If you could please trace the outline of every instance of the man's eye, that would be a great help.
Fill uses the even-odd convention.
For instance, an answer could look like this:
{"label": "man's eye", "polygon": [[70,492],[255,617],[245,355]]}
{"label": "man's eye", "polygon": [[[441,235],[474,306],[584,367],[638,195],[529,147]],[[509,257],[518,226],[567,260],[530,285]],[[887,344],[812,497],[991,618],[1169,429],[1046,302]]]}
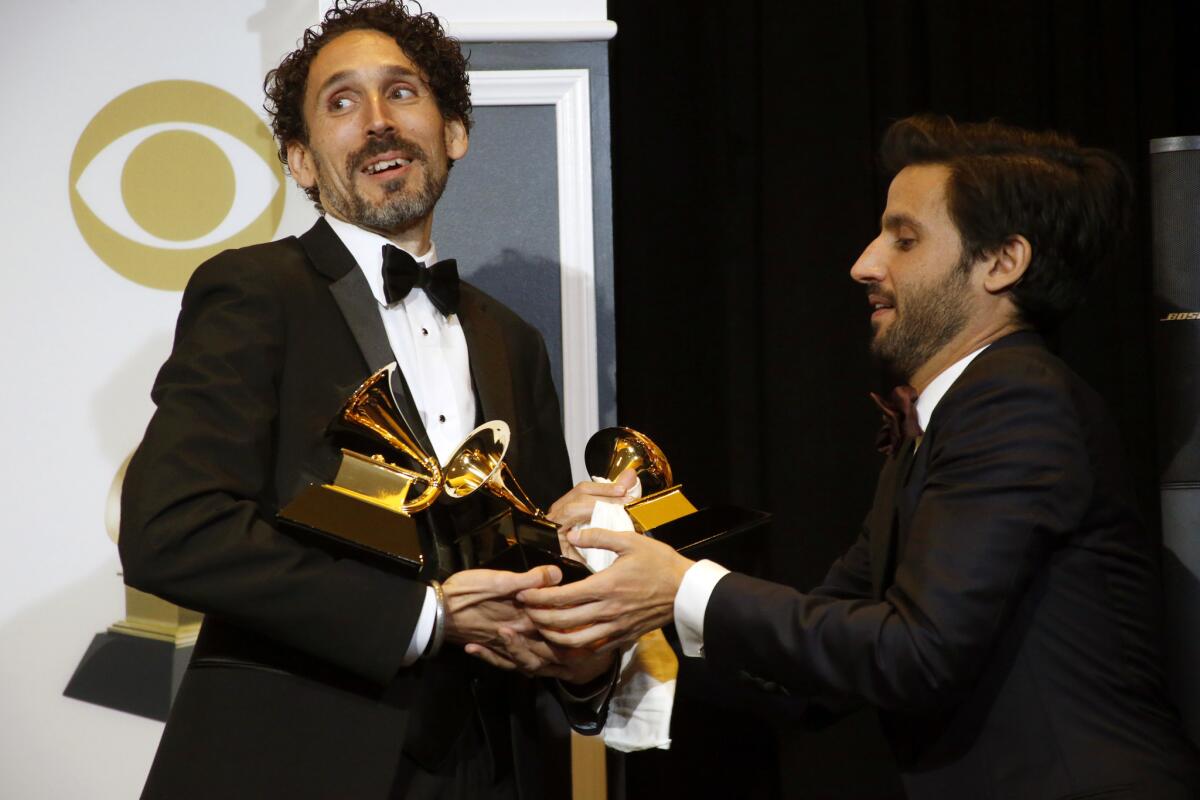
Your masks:
{"label": "man's eye", "polygon": [[349,98],[344,97],[333,97],[328,103],[328,108],[333,111],[345,110],[350,104]]}
{"label": "man's eye", "polygon": [[396,99],[408,99],[416,96],[416,94],[410,87],[404,86],[397,86],[392,91],[392,97]]}
{"label": "man's eye", "polygon": [[897,247],[902,250],[908,250],[912,248],[916,242],[914,238],[899,238],[894,241]]}

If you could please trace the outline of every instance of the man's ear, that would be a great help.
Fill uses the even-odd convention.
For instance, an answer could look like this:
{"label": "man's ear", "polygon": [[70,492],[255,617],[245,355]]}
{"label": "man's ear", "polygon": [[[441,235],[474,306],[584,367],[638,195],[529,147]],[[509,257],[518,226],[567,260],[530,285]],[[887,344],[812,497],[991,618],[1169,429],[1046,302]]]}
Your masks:
{"label": "man's ear", "polygon": [[307,189],[316,184],[316,171],[311,153],[305,145],[298,141],[290,141],[287,146],[287,159],[289,170],[297,184],[303,189]]}
{"label": "man's ear", "polygon": [[457,161],[467,153],[469,142],[469,138],[466,126],[463,121],[457,118],[452,118],[446,121],[444,128],[445,145],[447,157],[453,161]]}
{"label": "man's ear", "polygon": [[1023,235],[1015,234],[1006,239],[1002,245],[993,253],[986,267],[983,286],[990,294],[1000,294],[1013,288],[1023,277],[1030,263],[1032,256],[1032,246]]}

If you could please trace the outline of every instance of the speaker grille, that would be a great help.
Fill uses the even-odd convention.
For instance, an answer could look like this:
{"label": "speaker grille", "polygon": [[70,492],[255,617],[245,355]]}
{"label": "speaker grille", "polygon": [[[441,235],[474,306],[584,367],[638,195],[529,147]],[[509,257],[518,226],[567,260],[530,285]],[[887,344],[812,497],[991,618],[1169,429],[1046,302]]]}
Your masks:
{"label": "speaker grille", "polygon": [[1159,445],[1162,484],[1200,484],[1200,361],[1200,175],[1200,137],[1179,137],[1152,142],[1150,161],[1157,357]]}

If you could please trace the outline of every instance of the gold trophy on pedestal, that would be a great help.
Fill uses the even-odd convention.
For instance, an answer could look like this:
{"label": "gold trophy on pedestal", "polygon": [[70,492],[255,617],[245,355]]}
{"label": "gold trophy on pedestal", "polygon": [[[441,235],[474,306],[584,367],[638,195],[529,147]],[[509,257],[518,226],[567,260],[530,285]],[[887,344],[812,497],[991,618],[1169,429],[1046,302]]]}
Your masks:
{"label": "gold trophy on pedestal", "polygon": [[624,427],[609,427],[594,433],[585,447],[585,464],[591,476],[613,481],[626,469],[633,469],[641,482],[643,497],[624,505],[637,531],[668,544],[681,553],[692,555],[706,547],[728,537],[760,526],[769,520],[770,515],[760,511],[725,505],[698,510],[683,493],[682,485],[674,483],[671,468],[662,449],[643,433]]}
{"label": "gold trophy on pedestal", "polygon": [[[367,455],[342,447],[342,460],[333,484],[310,484],[278,513],[283,521],[385,557],[417,573],[426,564],[426,548],[412,515],[429,507],[441,492],[443,476],[437,459],[424,452],[406,426],[391,391],[390,382],[397,365],[392,363],[373,374],[349,397],[330,426],[330,432],[364,435],[386,448],[392,461],[380,454]],[[394,464],[397,455],[414,462],[415,468]],[[419,491],[409,498],[415,486]]]}
{"label": "gold trophy on pedestal", "polygon": [[[203,615],[125,585],[125,616],[94,637],[63,692],[64,696],[161,721],[166,719],[199,631]],[[132,452],[120,465],[110,487],[105,514],[105,528],[113,544],[118,542],[121,489]]]}
{"label": "gold trophy on pedestal", "polygon": [[[385,452],[368,455],[342,447],[342,461],[332,484],[311,484],[278,513],[281,521],[378,555],[412,573],[430,572],[445,575],[457,570],[478,567],[523,571],[539,564],[554,563],[573,575],[586,566],[562,557],[556,528],[526,495],[504,461],[510,439],[509,425],[500,420],[484,423],[470,433],[444,466],[423,450],[409,430],[389,387],[395,363],[372,374],[347,400],[330,426],[331,433],[349,433],[366,439]],[[457,538],[450,548],[417,525],[414,515],[429,508],[442,493],[459,500],[482,488],[506,501],[510,507],[472,531]]]}
{"label": "gold trophy on pedestal", "polygon": [[497,420],[477,428],[446,465],[444,471],[444,490],[450,497],[465,497],[482,488],[506,502],[510,507],[456,540],[465,566],[524,571],[543,564],[555,564],[562,570],[564,583],[580,579],[592,573],[587,566],[562,554],[557,527],[522,489],[504,459],[510,439],[508,425]]}
{"label": "gold trophy on pedestal", "polygon": [[643,497],[624,506],[637,530],[642,533],[697,511],[696,507],[684,496],[681,485],[674,484],[671,468],[664,453],[648,436],[632,429],[623,427],[611,427],[599,431],[590,438],[585,449],[585,463],[590,475],[613,481],[627,469],[633,469],[640,481]]}

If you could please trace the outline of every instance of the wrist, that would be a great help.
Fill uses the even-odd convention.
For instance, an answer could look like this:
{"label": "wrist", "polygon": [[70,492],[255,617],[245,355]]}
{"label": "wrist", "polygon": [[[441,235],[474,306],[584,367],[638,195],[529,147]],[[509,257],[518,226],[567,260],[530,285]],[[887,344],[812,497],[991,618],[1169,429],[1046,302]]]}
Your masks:
{"label": "wrist", "polygon": [[434,592],[435,604],[435,614],[433,628],[428,645],[422,657],[428,659],[433,658],[438,655],[444,643],[447,625],[447,617],[445,597],[441,582],[434,580],[429,583]]}
{"label": "wrist", "polygon": [[564,692],[576,700],[587,700],[597,696],[606,690],[613,681],[615,668],[620,651],[613,651],[610,658],[601,662],[603,666],[595,665],[579,676],[566,677],[560,680]]}

